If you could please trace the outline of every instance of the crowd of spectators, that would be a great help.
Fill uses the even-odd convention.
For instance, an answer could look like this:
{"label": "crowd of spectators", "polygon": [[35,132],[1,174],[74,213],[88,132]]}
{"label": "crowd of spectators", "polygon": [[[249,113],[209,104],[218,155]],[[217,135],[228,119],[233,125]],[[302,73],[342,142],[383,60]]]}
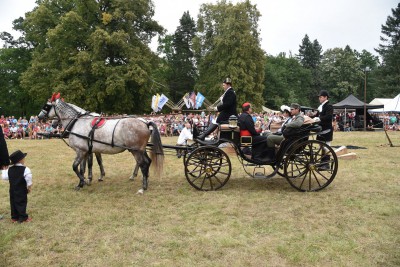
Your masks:
{"label": "crowd of spectators", "polygon": [[[39,133],[61,133],[63,129],[59,127],[53,128],[50,122],[40,122],[36,116],[31,116],[29,120],[25,117],[20,117],[17,119],[13,116],[6,117],[3,115],[0,116],[0,124],[3,129],[4,135],[6,139],[43,139],[45,135]],[[184,127],[186,121],[191,120],[197,126],[207,128],[210,122],[215,119],[216,114],[212,113],[207,113],[203,112],[199,113],[159,114],[143,115],[146,119],[154,121],[158,125],[159,131],[162,136],[178,136]],[[257,131],[261,133],[269,131],[272,128],[279,128],[284,119],[281,113],[267,113],[253,113],[252,115]],[[400,130],[400,114],[392,113],[377,113],[371,115],[373,119],[367,123],[369,129],[375,128],[382,128],[383,125],[386,130]],[[343,112],[335,115],[332,123],[335,131],[351,131],[358,127],[359,120],[354,112]]]}

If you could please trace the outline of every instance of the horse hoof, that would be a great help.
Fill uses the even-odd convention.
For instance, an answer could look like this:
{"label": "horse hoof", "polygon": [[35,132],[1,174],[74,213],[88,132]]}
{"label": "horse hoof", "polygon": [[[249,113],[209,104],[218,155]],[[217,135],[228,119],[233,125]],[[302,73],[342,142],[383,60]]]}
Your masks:
{"label": "horse hoof", "polygon": [[143,194],[144,192],[144,190],[143,189],[139,189],[137,193],[135,194]]}
{"label": "horse hoof", "polygon": [[103,178],[99,178],[98,181],[100,182],[104,181]]}
{"label": "horse hoof", "polygon": [[81,188],[79,185],[75,187],[75,191],[79,191]]}
{"label": "horse hoof", "polygon": [[134,181],[135,176],[132,176],[130,177],[129,178],[130,181]]}

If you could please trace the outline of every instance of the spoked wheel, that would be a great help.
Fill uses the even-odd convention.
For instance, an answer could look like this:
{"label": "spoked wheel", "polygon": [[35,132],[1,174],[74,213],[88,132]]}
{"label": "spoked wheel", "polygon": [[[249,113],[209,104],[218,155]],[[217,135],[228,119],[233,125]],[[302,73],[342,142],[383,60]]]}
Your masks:
{"label": "spoked wheel", "polygon": [[198,190],[207,191],[217,190],[223,187],[229,179],[231,174],[231,163],[227,154],[219,148],[207,146],[205,147],[201,147],[193,151],[187,158],[185,165],[185,174],[186,178],[191,185]]}
{"label": "spoked wheel", "polygon": [[293,187],[300,191],[318,191],[328,186],[336,176],[338,168],[338,160],[335,152],[330,146],[322,142],[314,140],[303,142],[290,149],[284,164],[284,169],[285,177],[290,184]]}

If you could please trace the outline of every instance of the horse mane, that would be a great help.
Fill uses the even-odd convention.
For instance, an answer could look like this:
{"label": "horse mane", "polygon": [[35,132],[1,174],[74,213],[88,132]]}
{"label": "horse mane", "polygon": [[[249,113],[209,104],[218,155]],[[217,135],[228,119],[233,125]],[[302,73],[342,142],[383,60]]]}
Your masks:
{"label": "horse mane", "polygon": [[[78,115],[82,113],[76,109],[78,108],[75,108],[72,106],[68,104],[63,101],[59,100],[57,102],[55,107],[59,109],[60,111],[64,113],[64,117],[66,117],[73,118],[78,116]],[[82,110],[84,111],[83,108]]]}

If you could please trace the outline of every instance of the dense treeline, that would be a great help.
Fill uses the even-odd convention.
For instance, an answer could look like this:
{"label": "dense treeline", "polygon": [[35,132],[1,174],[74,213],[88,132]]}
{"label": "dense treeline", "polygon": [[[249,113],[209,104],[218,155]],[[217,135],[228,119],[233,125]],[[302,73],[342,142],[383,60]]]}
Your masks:
{"label": "dense treeline", "polygon": [[[202,4],[196,21],[186,11],[180,19],[180,24],[174,33],[168,35],[160,24],[153,20],[154,6],[151,0],[138,1],[94,0],[90,1],[66,0],[62,1],[38,0],[38,5],[23,18],[14,20],[14,29],[21,32],[22,36],[18,39],[5,32],[0,34],[5,45],[0,51],[0,106],[3,114],[25,115],[36,114],[43,103],[55,91],[60,91],[67,100],[92,111],[115,113],[141,113],[150,111],[151,96],[156,93],[163,93],[176,103],[186,92],[199,91],[213,103],[222,93],[220,85],[223,78],[231,77],[240,102],[249,101],[259,107],[263,105],[275,109],[281,105],[295,102],[314,107],[318,104],[316,95],[321,88],[331,91],[333,102],[339,101],[351,93],[363,100],[365,77],[368,81],[367,102],[376,97],[393,97],[400,92],[400,4],[393,9],[382,29],[381,43],[376,50],[380,57],[374,55],[368,51],[357,51],[348,46],[324,49],[317,39],[312,41],[306,33],[296,55],[282,53],[275,56],[261,49],[258,22],[261,14],[249,0],[235,4],[222,0],[215,4]],[[151,39],[158,34],[161,36],[157,53],[151,51],[149,47]]]}

